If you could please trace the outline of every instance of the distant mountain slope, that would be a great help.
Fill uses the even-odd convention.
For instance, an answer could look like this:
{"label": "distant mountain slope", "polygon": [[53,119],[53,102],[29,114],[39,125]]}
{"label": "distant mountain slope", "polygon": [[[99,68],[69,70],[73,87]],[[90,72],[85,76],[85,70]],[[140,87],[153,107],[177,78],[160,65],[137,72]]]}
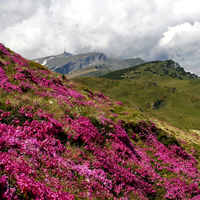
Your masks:
{"label": "distant mountain slope", "polygon": [[73,78],[77,77],[90,76],[90,77],[97,76],[101,76],[101,75],[109,73],[115,71],[114,69],[108,67],[103,64],[102,65],[100,64],[95,64],[75,71],[67,74],[66,75],[67,78]]}
{"label": "distant mountain slope", "polygon": [[88,66],[85,66],[84,69],[81,69],[68,74],[67,75],[68,78],[71,78],[85,76],[100,76],[115,71],[120,68],[124,68],[125,69],[128,67],[143,63],[145,63],[145,61],[139,58],[134,58],[126,60],[120,60],[112,58],[109,57],[106,61],[102,61],[98,63],[95,63]]}
{"label": "distant mountain slope", "polygon": [[177,63],[171,60],[167,60],[165,61],[157,61],[149,62],[132,67],[120,70],[115,71],[105,75],[101,76],[102,78],[117,79],[130,79],[139,78],[144,76],[155,75],[159,76],[168,75],[172,76],[172,77],[181,79],[185,80],[196,79],[199,77],[194,74],[189,73],[191,72],[185,72],[183,68]]}
{"label": "distant mountain slope", "polygon": [[138,58],[126,59],[122,61],[128,62],[127,63],[130,67],[141,64],[145,63],[145,61],[140,58],[136,57]]}
{"label": "distant mountain slope", "polygon": [[[139,58],[124,60],[115,59],[107,56],[105,54],[97,52],[84,54],[74,55],[64,52],[64,54],[62,54],[55,56],[51,56],[34,60],[41,64],[46,66],[50,69],[56,72],[63,74],[68,74],[70,73],[69,77],[86,76],[98,76],[120,69],[124,69],[131,66],[139,64],[146,62]],[[80,72],[75,72],[78,70]],[[86,70],[84,69],[89,68]]]}

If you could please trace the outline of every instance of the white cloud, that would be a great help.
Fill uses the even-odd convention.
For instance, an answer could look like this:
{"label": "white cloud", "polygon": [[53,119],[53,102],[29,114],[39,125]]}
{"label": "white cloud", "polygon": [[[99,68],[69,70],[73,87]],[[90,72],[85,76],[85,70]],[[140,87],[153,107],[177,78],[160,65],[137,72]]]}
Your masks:
{"label": "white cloud", "polygon": [[199,1],[195,0],[150,0],[128,0],[124,1],[118,0],[42,0],[0,0],[0,26],[1,30],[0,34],[1,42],[7,46],[25,57],[30,59],[55,54],[61,53],[65,47],[67,51],[74,54],[95,51],[100,51],[106,53],[107,55],[119,58],[127,58],[139,56],[146,60],[152,60],[173,58],[183,63],[188,59],[192,64],[194,59],[199,62],[197,54],[199,45],[198,38],[200,17],[199,6]]}
{"label": "white cloud", "polygon": [[180,0],[182,1],[177,1],[174,5],[173,10],[175,14],[176,18],[181,19],[179,20],[183,20],[183,19],[188,21],[192,21],[199,20],[200,14],[199,10],[200,6],[200,1],[196,0]]}
{"label": "white cloud", "polygon": [[173,27],[169,27],[167,31],[163,34],[163,39],[162,37],[152,50],[152,58],[154,57],[158,57],[165,54],[166,58],[174,60],[180,63],[186,70],[195,72],[195,66],[197,67],[196,72],[199,73],[199,69],[198,68],[200,63],[198,64],[199,60],[200,62],[200,56],[199,58],[200,52],[200,23],[196,21],[193,25],[188,23],[184,23]]}

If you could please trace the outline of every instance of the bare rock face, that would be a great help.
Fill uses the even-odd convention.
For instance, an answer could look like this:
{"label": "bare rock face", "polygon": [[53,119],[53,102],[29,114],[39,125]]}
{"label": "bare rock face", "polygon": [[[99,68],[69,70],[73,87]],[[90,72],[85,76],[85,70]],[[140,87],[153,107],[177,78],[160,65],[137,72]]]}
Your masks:
{"label": "bare rock face", "polygon": [[85,60],[83,60],[84,65],[90,65],[96,63],[103,62],[101,61],[105,61],[109,58],[104,54],[100,53],[101,54],[96,54],[88,56]]}
{"label": "bare rock face", "polygon": [[173,67],[177,69],[181,68],[179,64],[175,62],[174,61],[174,66]]}
{"label": "bare rock face", "polygon": [[49,68],[56,72],[63,74],[69,73],[89,66],[94,64],[98,64],[99,63],[107,60],[108,58],[105,54],[101,53],[91,53],[89,54],[83,54],[69,57],[61,63],[58,64],[60,65],[55,66],[55,63],[52,63],[52,67],[50,66],[47,67]]}
{"label": "bare rock face", "polygon": [[184,68],[180,67],[181,66],[177,63],[171,60],[168,60],[166,63],[165,67],[168,68],[182,69]]}
{"label": "bare rock face", "polygon": [[166,67],[170,68],[181,69],[180,65],[177,63],[173,61],[171,61],[171,64]]}
{"label": "bare rock face", "polygon": [[168,60],[166,63],[166,64],[163,69],[164,70],[171,68],[174,68],[176,71],[174,75],[174,76],[178,78],[182,75],[184,74],[184,76],[189,78],[194,79],[198,78],[198,76],[194,74],[192,74],[189,72],[185,72],[184,69],[185,68],[183,68],[177,63],[171,60]]}

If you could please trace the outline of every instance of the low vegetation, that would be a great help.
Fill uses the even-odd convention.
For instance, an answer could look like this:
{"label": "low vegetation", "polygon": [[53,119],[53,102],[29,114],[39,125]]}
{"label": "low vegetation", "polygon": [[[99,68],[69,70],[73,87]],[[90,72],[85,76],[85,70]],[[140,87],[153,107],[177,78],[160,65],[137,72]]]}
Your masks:
{"label": "low vegetation", "polygon": [[[26,60],[16,53],[7,50],[1,43],[0,45],[0,142],[0,199],[61,199],[65,200],[86,199],[122,199],[191,199],[196,200],[200,198],[199,150],[198,133],[186,133],[161,121],[144,114],[137,109],[131,108],[120,102],[112,99],[100,92],[68,80],[65,76],[57,74],[34,62]],[[185,138],[180,139],[179,134],[185,134]],[[188,139],[195,138],[195,143]]]}
{"label": "low vegetation", "polygon": [[171,77],[171,76],[145,76],[138,79],[130,79],[116,80],[103,78],[93,77],[88,77],[76,78],[72,81],[83,84],[90,88],[97,91],[99,90],[111,98],[122,102],[125,104],[135,108],[147,114],[174,126],[186,131],[193,130],[200,130],[200,118],[199,114],[200,102],[200,96],[199,79],[186,81]]}

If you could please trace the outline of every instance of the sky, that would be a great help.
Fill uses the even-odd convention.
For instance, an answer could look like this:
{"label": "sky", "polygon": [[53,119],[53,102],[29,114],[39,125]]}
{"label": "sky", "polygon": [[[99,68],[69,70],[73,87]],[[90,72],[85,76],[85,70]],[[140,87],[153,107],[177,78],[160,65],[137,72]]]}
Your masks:
{"label": "sky", "polygon": [[200,76],[200,0],[0,0],[0,42],[22,56],[28,59],[33,59],[63,53],[64,49],[68,52],[76,55],[77,54],[93,52],[101,52],[114,58],[125,59],[139,57],[146,61],[163,60],[171,59],[180,64],[185,70]]}

